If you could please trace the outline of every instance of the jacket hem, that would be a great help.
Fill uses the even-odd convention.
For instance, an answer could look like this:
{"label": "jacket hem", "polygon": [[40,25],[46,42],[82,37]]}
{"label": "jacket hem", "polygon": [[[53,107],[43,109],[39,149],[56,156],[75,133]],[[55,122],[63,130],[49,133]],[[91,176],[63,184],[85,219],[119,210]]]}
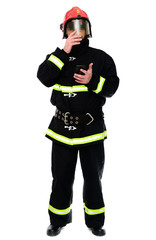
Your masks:
{"label": "jacket hem", "polygon": [[[80,141],[79,143],[79,140],[80,138],[69,139],[71,141],[67,142],[63,141],[62,140],[57,138],[51,134],[47,132],[45,136],[46,137],[50,140],[70,147],[77,147],[81,146],[82,147],[88,145],[92,145],[105,140],[106,138],[107,140],[107,131],[105,131],[104,130],[103,135],[102,137],[99,137],[95,140],[92,139],[92,140],[86,142],[84,141]],[[90,136],[84,138],[81,138],[82,139],[81,140],[85,139],[89,137],[92,137]],[[91,135],[93,136],[97,136],[99,134],[94,134],[96,135]],[[53,131],[49,129],[49,132],[50,130],[53,134]],[[67,138],[63,136],[61,136],[64,138]],[[77,142],[74,141],[77,140]]]}

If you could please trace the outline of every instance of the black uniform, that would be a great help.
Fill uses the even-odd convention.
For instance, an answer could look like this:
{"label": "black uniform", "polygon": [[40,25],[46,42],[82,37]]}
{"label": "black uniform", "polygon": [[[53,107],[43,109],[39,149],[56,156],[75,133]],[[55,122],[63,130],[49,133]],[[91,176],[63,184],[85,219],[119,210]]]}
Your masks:
{"label": "black uniform", "polygon": [[[46,59],[39,67],[37,75],[39,79],[45,86],[49,87],[53,86],[51,103],[56,106],[56,111],[55,115],[52,119],[47,131],[46,136],[53,141],[52,156],[52,167],[53,181],[51,197],[50,196],[49,212],[51,223],[56,226],[64,226],[71,221],[72,188],[78,151],[79,151],[81,164],[84,178],[84,187],[83,196],[86,225],[89,227],[101,227],[104,223],[104,219],[105,207],[102,194],[101,180],[104,164],[104,149],[103,140],[107,137],[107,133],[103,116],[102,107],[105,103],[107,97],[111,97],[117,90],[119,83],[119,78],[117,77],[116,68],[113,59],[103,51],[89,47],[89,39],[83,39],[80,45],[74,46],[69,54],[58,48],[52,54],[48,55]],[[83,65],[87,71],[90,63],[93,63],[93,74],[92,78],[88,84],[84,85],[76,83],[73,76],[78,65]]]}

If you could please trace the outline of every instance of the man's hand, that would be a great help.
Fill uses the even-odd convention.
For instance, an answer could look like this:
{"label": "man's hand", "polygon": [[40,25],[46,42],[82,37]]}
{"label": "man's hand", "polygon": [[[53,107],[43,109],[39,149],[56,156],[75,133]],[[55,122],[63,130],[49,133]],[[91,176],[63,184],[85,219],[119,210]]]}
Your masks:
{"label": "man's hand", "polygon": [[73,46],[75,45],[79,45],[82,40],[82,37],[79,35],[75,35],[76,33],[76,31],[75,31],[71,33],[68,37],[65,43],[65,45],[63,49],[68,55],[71,51]]}
{"label": "man's hand", "polygon": [[90,63],[89,65],[89,69],[87,71],[83,69],[80,69],[80,71],[84,73],[84,75],[78,74],[77,75],[75,72],[74,77],[76,80],[74,80],[78,83],[84,84],[88,84],[90,81],[92,77],[92,69],[93,63]]}

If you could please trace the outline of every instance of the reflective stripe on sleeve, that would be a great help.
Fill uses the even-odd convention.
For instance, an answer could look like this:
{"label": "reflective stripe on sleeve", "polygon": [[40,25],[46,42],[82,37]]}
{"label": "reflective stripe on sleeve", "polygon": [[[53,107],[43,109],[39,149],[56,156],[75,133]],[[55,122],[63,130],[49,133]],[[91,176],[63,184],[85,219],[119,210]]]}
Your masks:
{"label": "reflective stripe on sleeve", "polygon": [[93,93],[94,91],[97,95],[100,91],[101,92],[102,89],[106,79],[101,76],[100,77],[100,81],[99,82],[96,90],[93,90]]}
{"label": "reflective stripe on sleeve", "polygon": [[64,209],[59,210],[61,209],[57,209],[53,207],[52,207],[50,204],[48,209],[55,214],[60,215],[66,215],[70,213],[72,205],[68,208]]}
{"label": "reflective stripe on sleeve", "polygon": [[87,213],[89,215],[95,215],[100,214],[105,212],[105,207],[103,207],[99,209],[90,209],[86,207],[85,203],[84,202],[85,213]]}
{"label": "reflective stripe on sleeve", "polygon": [[100,140],[103,140],[106,136],[107,138],[107,131],[89,136],[80,138],[68,138],[57,133],[56,133],[50,129],[48,129],[46,134],[52,138],[63,143],[70,145],[78,145],[85,144],[93,142]]}
{"label": "reflective stripe on sleeve", "polygon": [[48,60],[55,64],[60,70],[61,70],[64,65],[64,63],[57,57],[52,54],[49,58]]}
{"label": "reflective stripe on sleeve", "polygon": [[59,84],[55,84],[53,87],[54,90],[59,91],[60,91],[68,93],[79,92],[87,92],[88,90],[88,88],[84,85],[80,85],[70,86],[72,87],[68,86],[63,86]]}

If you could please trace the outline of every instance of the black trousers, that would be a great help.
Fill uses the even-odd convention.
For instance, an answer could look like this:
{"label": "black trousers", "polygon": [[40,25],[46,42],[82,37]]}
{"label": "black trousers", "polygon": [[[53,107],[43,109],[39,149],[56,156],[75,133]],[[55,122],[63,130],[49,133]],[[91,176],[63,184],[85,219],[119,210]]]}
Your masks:
{"label": "black trousers", "polygon": [[53,142],[52,151],[52,177],[53,175],[52,192],[50,197],[49,208],[49,213],[51,224],[55,226],[64,226],[72,221],[72,211],[71,207],[73,196],[73,185],[78,152],[79,151],[81,166],[83,174],[84,181],[83,192],[83,197],[85,218],[85,222],[88,228],[97,227],[101,227],[104,225],[105,215],[105,208],[102,191],[101,180],[103,172],[105,155],[104,154],[104,143],[100,142],[94,145],[79,148],[70,148],[60,144]]}

